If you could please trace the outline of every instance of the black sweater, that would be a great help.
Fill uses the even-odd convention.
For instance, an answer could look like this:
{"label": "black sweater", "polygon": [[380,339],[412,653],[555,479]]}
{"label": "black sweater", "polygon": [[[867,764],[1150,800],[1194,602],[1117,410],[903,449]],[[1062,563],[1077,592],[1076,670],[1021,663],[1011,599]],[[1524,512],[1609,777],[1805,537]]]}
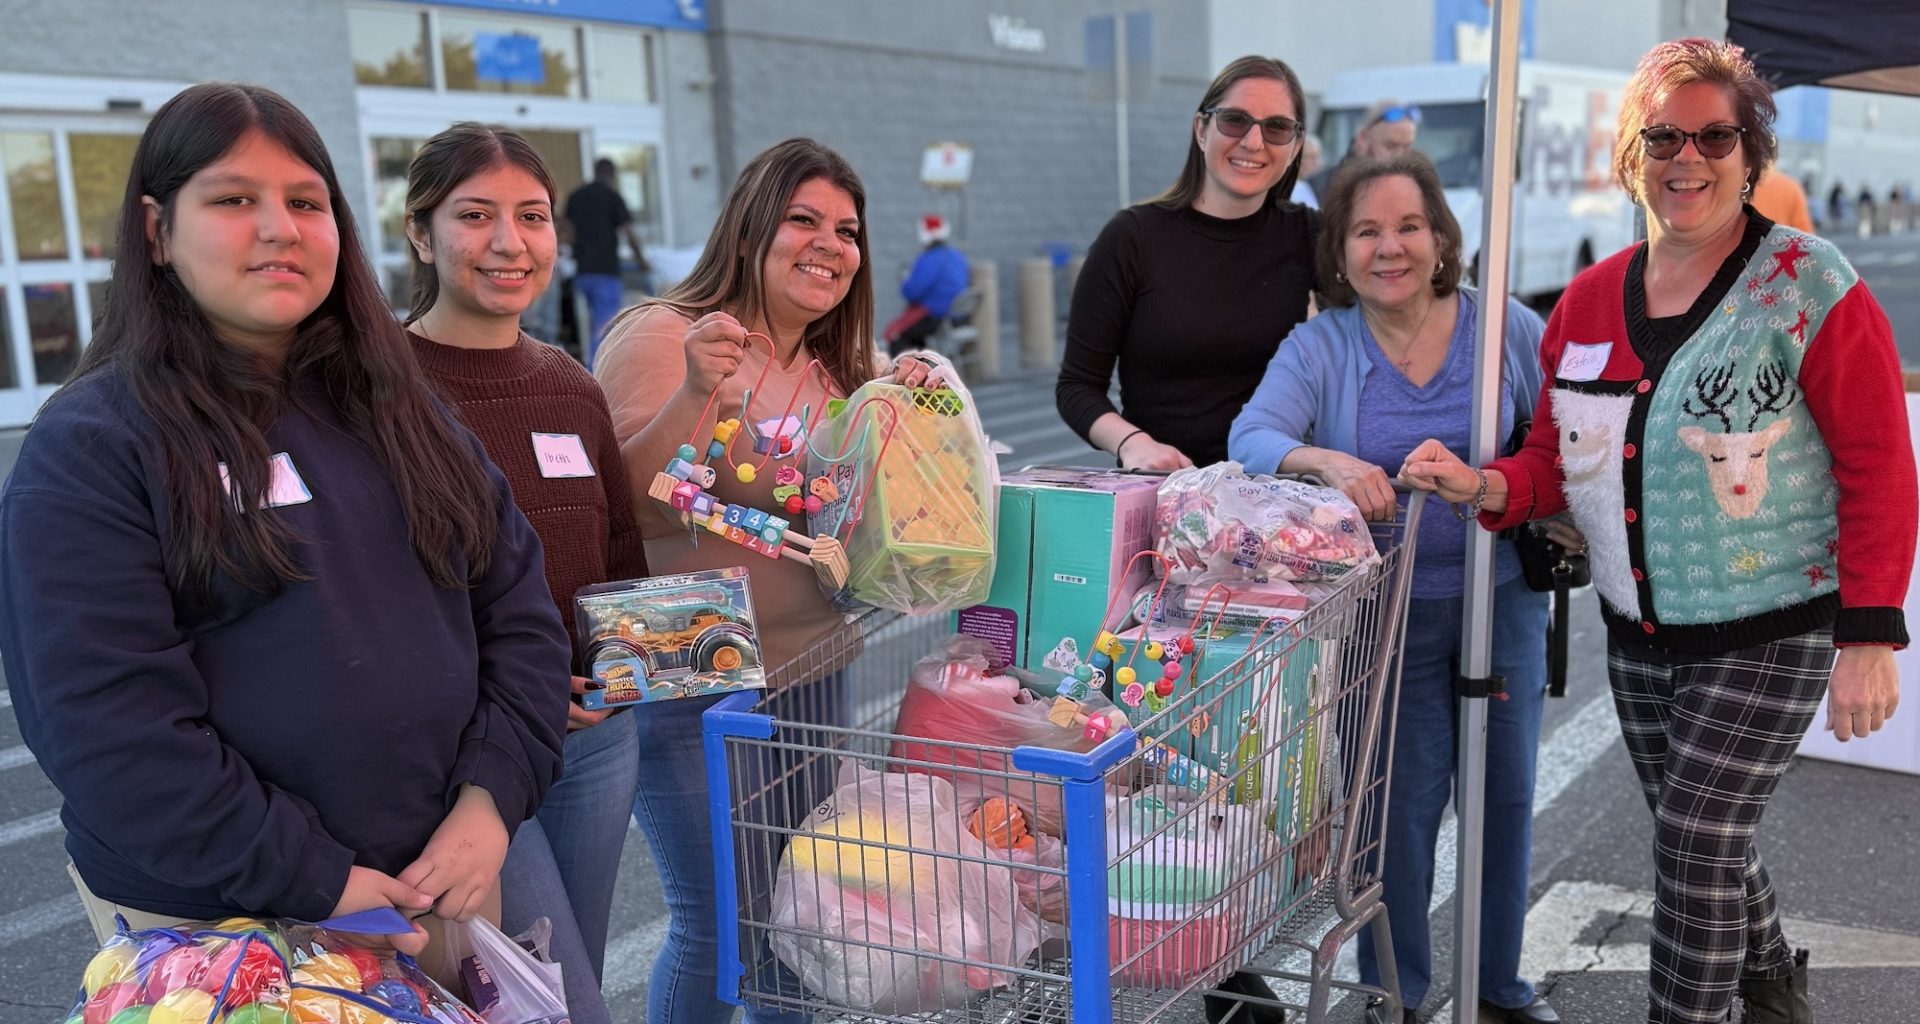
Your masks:
{"label": "black sweater", "polygon": [[[1075,286],[1056,398],[1063,420],[1085,439],[1101,414],[1118,411],[1157,441],[1178,448],[1200,466],[1225,460],[1230,425],[1258,384],[1281,341],[1305,317],[1314,279],[1312,251],[1319,224],[1318,212],[1292,203],[1231,221],[1215,218],[1191,209],[1169,210],[1148,204],[1118,212],[1093,245]],[[1121,411],[1110,402],[1107,391],[1118,361]]]}
{"label": "black sweater", "polygon": [[180,600],[163,571],[169,540],[166,464],[152,424],[120,376],[108,368],[75,382],[49,404],[29,432],[0,505],[0,649],[23,737],[63,797],[68,852],[91,889],[107,900],[160,914],[212,919],[238,912],[321,920],[333,910],[353,863],[396,874],[416,858],[466,782],[488,790],[510,830],[534,810],[561,766],[569,649],[543,574],[539,542],[490,464],[501,535],[487,572],[468,591],[437,587],[414,556],[397,491],[370,452],[355,441],[319,387],[305,387],[266,433],[272,451],[287,453],[309,499],[257,512],[282,517],[298,537],[290,553],[311,577],[266,596],[217,577],[211,601]]}

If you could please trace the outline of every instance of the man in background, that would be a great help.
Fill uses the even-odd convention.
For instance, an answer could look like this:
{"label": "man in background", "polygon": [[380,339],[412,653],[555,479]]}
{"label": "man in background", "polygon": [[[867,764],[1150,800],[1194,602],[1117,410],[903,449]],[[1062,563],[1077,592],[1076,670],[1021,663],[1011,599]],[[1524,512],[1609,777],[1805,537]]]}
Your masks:
{"label": "man in background", "polygon": [[1360,120],[1360,126],[1350,141],[1348,150],[1339,163],[1324,169],[1307,182],[1314,197],[1326,190],[1332,177],[1347,161],[1357,159],[1385,160],[1414,150],[1421,118],[1420,107],[1392,100],[1382,100],[1369,107]]}
{"label": "man in background", "polygon": [[921,218],[917,230],[923,248],[901,286],[901,294],[908,304],[904,312],[886,326],[884,333],[891,357],[897,357],[907,351],[926,347],[926,343],[948,316],[953,302],[970,284],[970,268],[964,255],[946,243],[952,229],[945,219],[937,215],[927,215]]}
{"label": "man in background", "polygon": [[594,179],[574,191],[567,199],[560,229],[561,241],[571,245],[576,268],[574,286],[586,299],[590,321],[581,340],[582,361],[590,369],[603,329],[624,304],[618,244],[623,234],[643,275],[649,268],[630,211],[617,189],[617,167],[610,159],[600,158],[594,164]]}

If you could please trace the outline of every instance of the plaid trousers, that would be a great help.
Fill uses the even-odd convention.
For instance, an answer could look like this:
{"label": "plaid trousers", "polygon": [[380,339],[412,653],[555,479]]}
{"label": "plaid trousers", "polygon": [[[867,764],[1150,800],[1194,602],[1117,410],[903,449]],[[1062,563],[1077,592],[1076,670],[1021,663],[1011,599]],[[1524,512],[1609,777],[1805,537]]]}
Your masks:
{"label": "plaid trousers", "polygon": [[1648,1020],[1654,1024],[1727,1021],[1740,974],[1776,979],[1792,972],[1791,950],[1781,932],[1772,887],[1752,840],[1768,801],[1824,697],[1835,659],[1831,630],[1822,630],[1716,656],[1677,656],[1670,662],[1645,661],[1610,641],[1608,662],[1610,679],[1624,738],[1655,821],[1656,898],[1650,959]]}

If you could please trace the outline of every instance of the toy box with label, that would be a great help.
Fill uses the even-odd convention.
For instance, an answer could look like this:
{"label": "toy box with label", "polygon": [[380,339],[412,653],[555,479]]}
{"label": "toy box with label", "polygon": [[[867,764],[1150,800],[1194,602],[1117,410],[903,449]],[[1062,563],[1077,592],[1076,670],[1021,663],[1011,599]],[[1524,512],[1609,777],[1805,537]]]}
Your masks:
{"label": "toy box with label", "polygon": [[596,585],[582,589],[574,600],[587,671],[595,683],[581,699],[582,707],[596,710],[765,687],[765,672],[760,652],[746,569],[737,566],[686,574]]}
{"label": "toy box with label", "polygon": [[1077,650],[1090,623],[1097,623],[1115,595],[1128,595],[1146,582],[1149,570],[1145,562],[1130,563],[1134,555],[1152,545],[1152,524],[1159,478],[1081,467],[1031,467],[1001,480],[995,575],[987,601],[957,613],[957,630],[993,642],[997,657],[1023,668],[1038,669],[1045,656],[1064,645]]}

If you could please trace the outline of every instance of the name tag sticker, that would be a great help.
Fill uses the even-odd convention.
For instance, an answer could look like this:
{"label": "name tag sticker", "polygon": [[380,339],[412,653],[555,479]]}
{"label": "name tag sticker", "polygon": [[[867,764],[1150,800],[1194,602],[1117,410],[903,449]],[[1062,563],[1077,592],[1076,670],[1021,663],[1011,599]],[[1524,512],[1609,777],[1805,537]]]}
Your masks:
{"label": "name tag sticker", "polygon": [[581,438],[574,434],[556,434],[535,432],[531,434],[535,458],[542,476],[549,479],[592,477],[597,474],[585,451]]}
{"label": "name tag sticker", "polygon": [[[268,492],[260,504],[261,508],[282,507],[307,503],[313,501],[313,496],[291,460],[290,453],[280,452],[275,455],[270,463],[271,479]],[[222,462],[217,465],[223,489],[231,494],[231,485],[229,470],[226,463]]]}
{"label": "name tag sticker", "polygon": [[1609,360],[1613,341],[1592,343],[1569,342],[1563,351],[1556,373],[1557,378],[1572,382],[1589,382],[1599,379]]}

